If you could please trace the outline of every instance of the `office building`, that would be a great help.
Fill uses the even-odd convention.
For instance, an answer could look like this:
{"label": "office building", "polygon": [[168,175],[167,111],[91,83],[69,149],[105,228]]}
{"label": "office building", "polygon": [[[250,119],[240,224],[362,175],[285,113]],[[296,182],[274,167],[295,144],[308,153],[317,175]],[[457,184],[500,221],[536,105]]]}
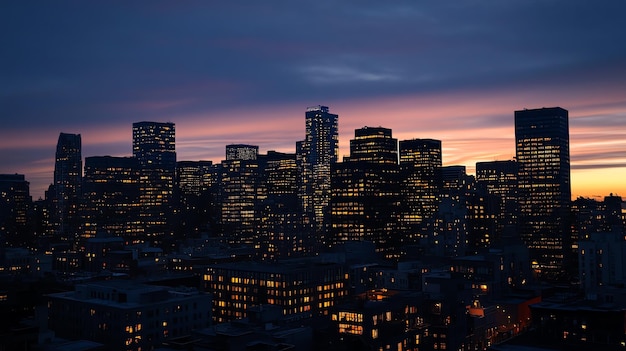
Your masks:
{"label": "office building", "polygon": [[268,196],[261,204],[259,221],[258,225],[259,255],[262,259],[276,259],[297,256],[312,253],[315,239],[310,230],[306,230],[304,226],[305,219],[298,196],[298,168],[295,154],[270,151],[265,155],[259,156],[263,182]]}
{"label": "office building", "polygon": [[25,247],[30,240],[30,232],[28,222],[28,214],[30,207],[31,199],[29,191],[29,182],[25,180],[25,176],[20,174],[0,174],[0,241],[0,248],[7,244],[8,246]]}
{"label": "office building", "polygon": [[106,234],[123,238],[131,242],[142,240],[136,235],[141,227],[139,220],[139,197],[140,193],[139,182],[139,164],[136,158],[128,157],[94,156],[85,158],[84,193],[85,204],[83,210],[83,229],[80,234],[82,238],[95,237],[97,233]]}
{"label": "office building", "polygon": [[211,295],[188,288],[173,289],[165,287],[139,284],[129,281],[112,280],[78,285],[74,291],[49,294],[49,327],[60,338],[89,340],[104,344],[109,350],[149,350],[167,340],[190,334],[194,330],[208,327],[211,322]]}
{"label": "office building", "polygon": [[[256,241],[256,228],[259,215],[260,204],[265,198],[265,190],[260,175],[258,155],[251,155],[247,152],[233,152],[232,146],[227,146],[226,150],[233,155],[241,155],[243,158],[233,158],[222,161],[219,170],[219,196],[221,232],[228,244],[254,246]],[[258,150],[258,147],[236,145],[236,149],[249,150]]]}
{"label": "office building", "polygon": [[440,191],[440,198],[436,220],[435,231],[431,235],[429,242],[429,247],[433,249],[435,254],[441,256],[455,257],[466,253],[468,241],[468,234],[471,228],[470,219],[471,209],[470,204],[470,200],[475,190],[475,178],[467,174],[465,166],[446,166],[441,168],[442,180],[442,187]]}
{"label": "office building", "polygon": [[217,222],[217,208],[216,190],[218,167],[214,166],[211,161],[177,161],[176,178],[176,195],[178,208],[179,212],[176,232],[186,236],[194,236],[215,226]]}
{"label": "office building", "polygon": [[174,181],[176,166],[175,137],[175,125],[171,123],[165,123],[144,121],[133,123],[133,156],[138,160],[140,172],[139,184],[140,192],[140,218],[143,228],[143,234],[147,241],[156,244],[162,243],[164,239],[172,235],[170,220],[173,216],[173,201]]}
{"label": "office building", "polygon": [[361,162],[375,164],[385,164],[398,165],[398,143],[397,139],[393,138],[391,129],[380,127],[366,127],[355,130],[355,138],[350,141],[350,156],[344,159],[344,162]]}
{"label": "office building", "polygon": [[82,165],[81,142],[81,134],[76,134],[60,133],[57,144],[55,158],[54,180],[51,193],[52,197],[53,211],[53,227],[58,238],[72,242],[79,236],[80,221],[79,212],[80,201],[82,197]]}
{"label": "office building", "polygon": [[417,312],[421,312],[422,302],[421,294],[415,293],[399,292],[391,290],[383,289],[381,290],[371,290],[358,296],[354,302],[342,304],[336,307],[331,315],[333,327],[338,335],[336,342],[345,349],[356,350],[410,350],[429,349],[433,348],[431,337],[429,337],[429,325],[424,323],[424,318]]}
{"label": "office building", "polygon": [[279,262],[264,262],[253,264],[246,262],[216,264],[208,267],[203,277],[205,289],[213,294],[213,314],[215,322],[226,322],[247,317],[249,307],[264,304],[276,305],[281,307],[283,316],[291,316],[295,318],[307,318],[320,315],[327,315],[332,307],[346,297],[348,277],[342,265],[337,264],[298,260],[286,260]]}
{"label": "office building", "polygon": [[581,239],[578,243],[578,265],[581,290],[585,292],[588,299],[597,299],[597,293],[604,286],[622,286],[626,281],[626,241],[621,230],[613,232],[596,232],[592,233],[586,238]]}
{"label": "office building", "polygon": [[487,230],[489,235],[487,244],[499,241],[505,231],[512,231],[517,230],[517,220],[519,208],[518,203],[518,165],[516,161],[512,160],[502,161],[480,162],[476,163],[476,177],[477,185],[482,189],[486,190],[489,201],[493,200],[496,203],[489,203],[491,210],[485,215],[496,215],[492,221],[487,222]]}
{"label": "office building", "polygon": [[307,108],[305,115],[305,139],[297,143],[296,148],[301,177],[299,195],[301,199],[304,212],[307,216],[310,224],[321,245],[327,245],[325,237],[328,229],[329,206],[331,189],[331,165],[338,161],[338,115],[330,113],[327,106],[315,106]]}
{"label": "office building", "polygon": [[566,279],[575,272],[565,273],[571,259],[571,250],[569,218],[571,196],[568,111],[559,107],[515,111],[516,156],[519,168],[518,174],[520,215],[519,219],[521,236],[530,249],[534,268],[539,275],[547,279]]}
{"label": "office building", "polygon": [[347,241],[372,241],[376,246],[376,250],[388,258],[397,258],[404,239],[397,230],[400,205],[400,193],[398,179],[399,170],[398,161],[398,148],[397,139],[393,138],[391,129],[379,127],[374,128],[365,127],[355,130],[355,138],[350,141],[350,156],[344,158],[344,162],[335,164],[332,168],[332,198],[331,205],[332,241],[335,245]]}
{"label": "office building", "polygon": [[401,203],[400,226],[407,245],[420,245],[423,249],[423,244],[428,237],[428,233],[434,232],[434,226],[439,200],[439,194],[442,184],[441,172],[442,162],[442,156],[441,141],[432,139],[412,139],[399,142],[400,166],[400,179]]}
{"label": "office building", "polygon": [[256,160],[258,156],[259,152],[259,147],[255,145],[237,144],[226,145],[226,160]]}

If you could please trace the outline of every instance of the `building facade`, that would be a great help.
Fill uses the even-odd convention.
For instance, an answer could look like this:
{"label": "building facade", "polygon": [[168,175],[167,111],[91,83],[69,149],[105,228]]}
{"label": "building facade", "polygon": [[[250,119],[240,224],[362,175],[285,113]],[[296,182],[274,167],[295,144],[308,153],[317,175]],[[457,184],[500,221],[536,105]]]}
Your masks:
{"label": "building facade", "polygon": [[106,281],[102,282],[77,285],[75,291],[51,294],[49,305],[49,328],[61,338],[90,340],[104,344],[108,350],[149,350],[169,339],[188,335],[194,330],[208,327],[211,322],[211,296],[190,288],[172,289],[165,287],[138,284],[128,281]]}
{"label": "building facade", "polygon": [[80,220],[79,214],[80,202],[82,195],[82,150],[81,134],[76,134],[60,133],[57,144],[55,158],[54,181],[52,189],[53,227],[57,236],[64,240],[72,242],[79,236]]}
{"label": "building facade", "polygon": [[81,233],[82,238],[95,237],[98,232],[120,237],[127,239],[131,242],[142,239],[135,237],[140,226],[139,219],[139,166],[136,158],[127,157],[95,156],[85,158],[84,193],[83,223],[84,227]]}
{"label": "building facade", "polygon": [[496,202],[493,204],[495,217],[489,228],[490,235],[489,242],[499,241],[505,231],[517,230],[519,205],[518,207],[518,165],[516,161],[512,160],[507,161],[502,161],[480,162],[476,163],[476,179],[478,186],[486,190],[487,194]]}
{"label": "building facade", "polygon": [[143,235],[147,242],[158,244],[171,235],[171,223],[167,220],[173,218],[173,202],[174,182],[176,166],[175,135],[175,124],[169,122],[165,123],[145,121],[133,123],[133,155],[139,162],[140,214]]}
{"label": "building facade", "polygon": [[260,156],[262,177],[265,187],[267,196],[261,204],[260,213],[260,220],[258,224],[259,256],[263,259],[275,259],[303,255],[312,253],[315,239],[310,230],[304,228],[305,219],[302,209],[302,205],[298,197],[298,172],[296,154],[268,151],[267,155]]}
{"label": "building facade", "polygon": [[296,149],[301,177],[299,194],[304,212],[307,216],[313,231],[321,245],[327,245],[325,236],[328,229],[329,208],[331,188],[331,165],[338,161],[338,115],[330,113],[328,106],[320,106],[308,107],[305,114],[305,139],[297,143]]}
{"label": "building facade", "polygon": [[196,236],[200,233],[216,226],[217,218],[216,206],[217,208],[216,190],[218,167],[214,166],[212,161],[177,161],[175,194],[179,212],[176,231],[184,236]]}
{"label": "building facade", "polygon": [[391,129],[379,127],[374,128],[366,127],[355,130],[355,138],[350,141],[350,156],[344,158],[344,162],[335,164],[332,168],[331,232],[333,245],[348,241],[372,241],[376,246],[376,250],[388,258],[398,258],[403,239],[398,230],[398,223],[400,204],[400,195],[398,179],[399,170],[398,165],[398,146],[397,139],[393,138]]}
{"label": "building facade", "polygon": [[406,245],[424,247],[430,233],[434,232],[434,225],[440,196],[440,191],[442,184],[441,172],[442,164],[442,148],[440,140],[428,139],[412,139],[399,142],[401,192],[402,204],[400,219],[401,230],[406,241]]}
{"label": "building facade", "polygon": [[0,241],[0,248],[5,245],[19,247],[25,247],[31,238],[28,223],[28,215],[30,207],[31,199],[29,191],[29,182],[25,181],[25,176],[20,174],[0,174]]}
{"label": "building facade", "polygon": [[348,279],[342,265],[329,263],[310,262],[295,260],[289,260],[278,263],[264,263],[252,264],[244,262],[219,264],[208,267],[203,277],[205,289],[214,295],[213,306],[214,320],[219,323],[247,317],[249,307],[264,304],[276,305],[282,308],[282,315],[297,318],[307,318],[319,315],[327,315],[332,307],[347,296],[347,284]]}
{"label": "building facade", "polygon": [[568,111],[559,107],[515,111],[516,156],[519,168],[518,179],[519,184],[520,230],[521,235],[531,251],[531,257],[535,269],[539,275],[548,279],[558,279],[568,275],[565,270],[572,258],[571,252],[570,231],[568,222],[571,197]]}
{"label": "building facade", "polygon": [[[232,145],[226,147],[227,159],[221,162],[219,170],[219,199],[221,232],[227,242],[232,245],[242,245],[255,246],[260,204],[265,197],[264,185],[261,180],[258,157],[258,147],[246,145]],[[253,156],[249,151],[254,150]]]}

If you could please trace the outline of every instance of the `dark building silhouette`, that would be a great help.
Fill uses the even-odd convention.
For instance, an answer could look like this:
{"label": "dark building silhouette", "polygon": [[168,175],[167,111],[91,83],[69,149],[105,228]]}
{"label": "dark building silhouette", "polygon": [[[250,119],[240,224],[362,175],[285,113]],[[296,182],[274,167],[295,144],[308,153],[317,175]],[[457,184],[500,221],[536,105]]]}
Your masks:
{"label": "dark building silhouette", "polygon": [[493,210],[487,215],[495,215],[488,228],[490,234],[489,243],[497,242],[502,236],[505,230],[510,230],[511,227],[516,229],[519,208],[518,203],[518,165],[516,161],[512,160],[502,161],[480,162],[476,163],[476,180],[478,185],[486,190],[488,195],[496,202],[489,204]]}
{"label": "dark building silhouette", "polygon": [[398,162],[398,146],[397,139],[392,138],[392,129],[366,127],[355,130],[355,138],[350,141],[350,156],[345,158],[344,162],[335,164],[332,168],[332,197],[331,206],[332,240],[335,245],[345,241],[362,240],[374,242],[377,250],[389,258],[398,258],[403,239],[398,230],[398,221],[400,205],[400,194],[398,180],[399,169]]}
{"label": "dark building silhouette", "polygon": [[216,222],[216,203],[215,190],[217,182],[217,167],[213,165],[211,161],[177,161],[176,180],[176,194],[178,209],[178,225],[177,232],[184,236],[194,236],[215,226]]}
{"label": "dark building silhouette", "polygon": [[568,220],[571,198],[568,111],[559,107],[515,111],[516,156],[519,167],[518,180],[519,184],[520,224],[521,236],[530,249],[534,267],[539,274],[547,279],[555,279],[563,277],[571,255],[570,229]]}
{"label": "dark building silhouette", "polygon": [[84,227],[80,237],[87,238],[95,237],[97,233],[103,233],[124,238],[131,242],[140,241],[142,237],[137,237],[137,233],[140,228],[139,215],[140,206],[139,169],[138,159],[129,157],[94,156],[85,158],[84,195],[83,221]]}
{"label": "dark building silhouette", "polygon": [[475,182],[474,177],[467,175],[465,166],[459,166],[455,165],[442,167],[442,185],[434,234],[432,233],[429,244],[435,254],[441,256],[453,257],[465,254],[467,247],[468,236],[471,226],[469,222],[470,218],[470,211],[469,206],[470,198],[475,189]]}
{"label": "dark building silhouette", "polygon": [[53,214],[52,218],[54,230],[57,236],[63,240],[72,242],[79,236],[80,220],[79,214],[80,202],[82,198],[82,171],[81,138],[81,134],[74,134],[60,133],[57,144],[55,158],[54,180],[52,188],[52,202]]}
{"label": "dark building silhouette", "polygon": [[331,188],[331,165],[338,161],[338,115],[329,113],[329,107],[323,106],[308,107],[305,114],[305,139],[297,143],[296,149],[301,177],[299,195],[301,199],[304,213],[306,214],[315,234],[318,238],[318,242],[323,245],[327,244],[325,237],[328,227],[329,208]]}
{"label": "dark building silhouette", "polygon": [[29,214],[31,199],[29,191],[29,182],[26,181],[24,175],[18,174],[0,174],[0,248],[6,243],[10,246],[21,247],[25,247],[30,240],[30,235],[31,229],[28,224]]}
{"label": "dark building silhouette", "polygon": [[49,295],[49,326],[59,337],[76,340],[90,340],[104,344],[107,350],[131,350],[136,351],[153,349],[168,340],[188,335],[194,330],[209,327],[211,318],[211,296],[191,288],[174,288],[136,283],[124,280],[110,280],[76,285],[75,291],[57,293]]}
{"label": "dark building silhouette", "polygon": [[156,244],[161,243],[167,237],[171,236],[171,225],[168,221],[172,218],[173,193],[176,164],[175,139],[175,123],[165,123],[144,121],[133,123],[133,156],[138,160],[140,172],[139,184],[140,194],[139,200],[141,208],[140,217],[143,228],[143,234],[147,241]]}

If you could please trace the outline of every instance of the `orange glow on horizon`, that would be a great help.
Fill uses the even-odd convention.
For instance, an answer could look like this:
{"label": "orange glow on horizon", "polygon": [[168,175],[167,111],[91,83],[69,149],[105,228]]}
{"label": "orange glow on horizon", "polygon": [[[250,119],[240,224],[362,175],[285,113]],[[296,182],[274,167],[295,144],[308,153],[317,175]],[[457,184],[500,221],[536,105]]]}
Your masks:
{"label": "orange glow on horizon", "polygon": [[[340,160],[349,154],[349,140],[354,137],[354,130],[366,126],[380,126],[392,129],[394,138],[401,140],[422,138],[442,140],[443,165],[465,165],[468,173],[473,174],[476,162],[513,159],[515,155],[514,110],[547,106],[560,106],[570,111],[570,150],[572,170],[572,197],[603,197],[610,193],[626,196],[626,128],[618,128],[626,114],[626,101],[610,94],[589,94],[583,99],[579,93],[546,95],[545,91],[538,90],[519,94],[504,91],[478,94],[451,92],[434,95],[407,96],[383,99],[319,102],[330,107],[330,112],[339,114]],[[224,159],[226,144],[239,143],[258,145],[262,154],[270,150],[294,153],[296,141],[304,139],[304,110],[317,103],[291,104],[276,106],[250,106],[232,110],[206,111],[175,115],[168,119],[176,124],[177,159],[182,160],[210,160],[217,163]],[[35,198],[41,196],[51,181],[54,165],[54,151],[59,131],[33,129],[19,132],[0,132],[0,149],[9,151],[23,148],[38,148],[47,150],[49,156],[24,165],[23,169],[1,169],[5,173],[23,173],[31,183],[31,193]],[[88,127],[84,130],[70,131],[82,134],[83,156],[132,156],[132,122],[125,124],[106,127]],[[149,105],[150,110],[159,105]]]}

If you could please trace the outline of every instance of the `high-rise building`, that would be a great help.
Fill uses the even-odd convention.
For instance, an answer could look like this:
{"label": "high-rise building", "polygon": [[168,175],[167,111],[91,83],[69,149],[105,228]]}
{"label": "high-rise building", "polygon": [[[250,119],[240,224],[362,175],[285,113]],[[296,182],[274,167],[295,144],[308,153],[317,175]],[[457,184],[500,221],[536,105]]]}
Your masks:
{"label": "high-rise building", "polygon": [[85,158],[84,193],[85,204],[82,211],[84,226],[80,237],[86,238],[95,237],[98,232],[105,234],[122,237],[132,242],[141,238],[136,237],[139,226],[139,170],[137,158],[129,157],[95,156]]}
{"label": "high-rise building", "polygon": [[20,174],[0,174],[0,241],[0,248],[7,242],[10,246],[25,247],[30,240],[28,226],[28,216],[31,200],[29,189],[29,182],[25,180],[25,176]]}
{"label": "high-rise building", "polygon": [[259,152],[259,147],[255,145],[237,144],[226,145],[226,160],[256,160],[258,156]]}
{"label": "high-rise building", "polygon": [[375,164],[387,164],[398,165],[398,143],[397,139],[393,138],[391,129],[380,127],[366,127],[355,130],[355,138],[350,141],[350,156],[343,161],[346,162],[365,162]]}
{"label": "high-rise building", "polygon": [[393,138],[391,129],[365,127],[355,130],[355,138],[350,143],[350,156],[345,158],[344,162],[335,164],[332,168],[332,196],[331,205],[332,241],[335,245],[345,241],[372,241],[376,246],[376,250],[388,258],[398,258],[403,239],[398,230],[398,214],[400,207],[400,194],[398,180],[398,146],[397,139]]}
{"label": "high-rise building", "polygon": [[301,176],[301,181],[299,194],[302,202],[304,213],[308,215],[310,223],[321,244],[327,244],[325,238],[328,227],[329,206],[331,189],[331,165],[338,161],[338,115],[329,113],[329,107],[323,106],[308,107],[305,114],[306,131],[304,140],[297,143],[297,154]]}
{"label": "high-rise building", "polygon": [[82,169],[81,138],[81,134],[74,134],[60,133],[56,149],[53,190],[52,198],[53,210],[53,227],[62,240],[73,241],[79,236],[80,221],[79,214],[80,201],[82,197]]}
{"label": "high-rise building", "polygon": [[215,210],[216,200],[214,196],[214,185],[216,184],[217,168],[212,163],[212,161],[177,161],[176,182],[177,205],[180,212],[178,216],[179,220],[178,225],[178,231],[184,235],[195,235],[215,224]]}
{"label": "high-rise building", "polygon": [[[244,158],[233,158],[222,161],[220,167],[219,183],[220,223],[222,227],[222,233],[229,244],[244,244],[254,246],[256,239],[256,225],[258,218],[259,203],[265,198],[265,192],[261,181],[259,168],[258,155],[251,155],[246,152],[234,152],[233,155],[239,155]],[[245,149],[258,150],[259,147],[245,146]],[[226,146],[227,153],[232,151],[232,147]]]}
{"label": "high-rise building", "polygon": [[309,254],[313,251],[314,239],[311,232],[303,228],[304,219],[301,204],[298,198],[298,170],[295,154],[270,151],[265,155],[259,156],[262,179],[266,190],[267,196],[261,204],[258,227],[258,237],[260,248],[258,252],[263,259],[274,259]]}
{"label": "high-rise building", "polygon": [[506,161],[500,161],[480,162],[476,163],[476,179],[479,186],[486,189],[487,193],[497,202],[493,205],[495,217],[490,230],[490,241],[499,240],[502,236],[505,230],[513,230],[517,227],[518,208],[518,165],[516,161],[512,160]]}
{"label": "high-rise building", "polygon": [[138,160],[140,171],[139,185],[141,210],[140,215],[146,240],[152,243],[161,243],[165,237],[171,235],[171,223],[167,222],[173,218],[173,199],[174,181],[176,166],[175,137],[175,124],[169,122],[165,123],[144,121],[133,123],[133,156]]}
{"label": "high-rise building", "polygon": [[430,239],[430,246],[434,253],[441,256],[453,257],[465,254],[467,247],[468,241],[467,237],[471,227],[469,222],[470,216],[470,199],[475,188],[475,183],[474,178],[466,173],[466,166],[443,166],[441,170],[442,178],[442,186],[440,194],[440,200],[438,208],[435,230]]}
{"label": "high-rise building", "polygon": [[405,246],[413,244],[419,244],[428,238],[428,233],[432,233],[439,200],[439,194],[442,184],[441,174],[442,162],[442,149],[440,140],[428,139],[414,139],[399,141],[401,190],[402,206],[400,218],[402,232],[405,239]]}
{"label": "high-rise building", "polygon": [[543,277],[547,279],[565,278],[563,274],[570,258],[570,230],[568,221],[571,198],[569,140],[568,111],[559,107],[515,111],[516,156],[519,167],[518,182],[519,180],[520,233],[530,250],[534,269]]}

